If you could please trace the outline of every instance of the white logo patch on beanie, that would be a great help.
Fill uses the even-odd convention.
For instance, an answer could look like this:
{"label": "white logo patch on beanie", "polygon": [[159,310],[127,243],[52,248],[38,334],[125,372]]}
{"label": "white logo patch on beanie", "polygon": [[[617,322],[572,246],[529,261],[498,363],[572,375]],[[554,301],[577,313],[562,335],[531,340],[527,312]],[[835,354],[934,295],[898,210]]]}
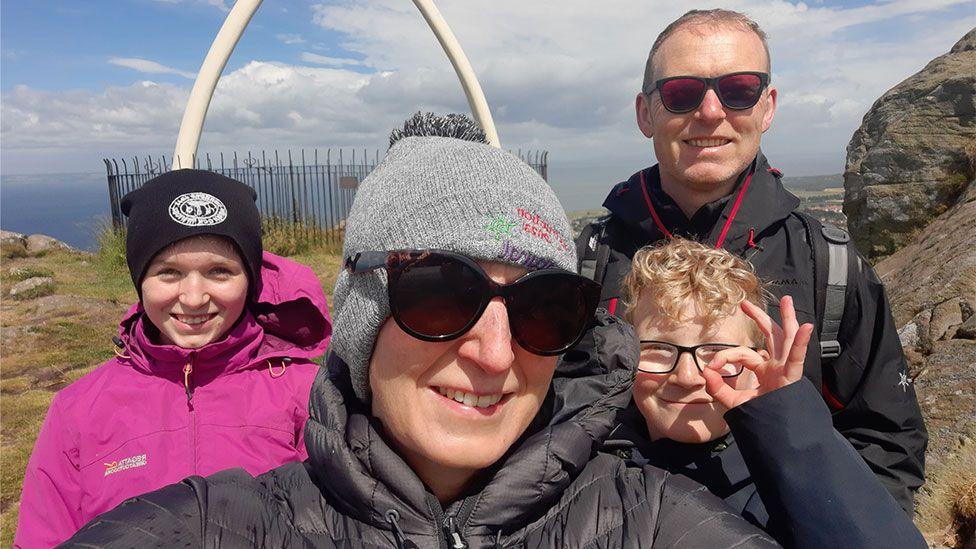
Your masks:
{"label": "white logo patch on beanie", "polygon": [[202,192],[192,192],[183,194],[175,198],[168,207],[169,216],[176,222],[190,227],[216,225],[227,219],[227,209],[223,202],[213,195]]}

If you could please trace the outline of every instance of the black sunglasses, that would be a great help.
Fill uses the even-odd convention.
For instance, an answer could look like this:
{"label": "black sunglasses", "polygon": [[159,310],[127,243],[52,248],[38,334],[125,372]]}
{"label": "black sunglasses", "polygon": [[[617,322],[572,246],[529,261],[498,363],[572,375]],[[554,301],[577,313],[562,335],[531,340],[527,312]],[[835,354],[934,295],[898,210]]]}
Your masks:
{"label": "black sunglasses", "polygon": [[363,251],[346,259],[344,268],[355,274],[385,268],[388,274],[388,294],[393,319],[403,331],[420,340],[436,342],[458,338],[475,325],[492,299],[497,296],[504,298],[512,335],[523,348],[537,355],[549,356],[563,353],[579,341],[593,316],[600,296],[601,285],[591,280],[561,269],[546,269],[531,272],[508,284],[499,284],[493,281],[473,259],[453,252],[438,250],[406,250],[402,251]]}
{"label": "black sunglasses", "polygon": [[[685,113],[695,110],[701,104],[708,89],[713,89],[724,107],[735,110],[745,110],[754,107],[771,80],[769,74],[760,72],[735,72],[711,78],[705,78],[693,76],[675,76],[655,81],[655,89],[659,91],[662,103],[667,110],[677,114]],[[650,94],[655,90],[646,90],[645,93]]]}
{"label": "black sunglasses", "polygon": [[[689,347],[668,342],[652,340],[640,340],[640,357],[637,369],[643,373],[664,374],[672,372],[678,364],[681,355],[685,353],[691,354],[698,369],[701,373],[718,352],[728,349],[739,347],[739,345],[723,343],[705,343]],[[723,378],[732,378],[741,374],[743,370],[743,364],[729,363],[718,371]],[[748,347],[754,351],[759,351],[758,347]]]}

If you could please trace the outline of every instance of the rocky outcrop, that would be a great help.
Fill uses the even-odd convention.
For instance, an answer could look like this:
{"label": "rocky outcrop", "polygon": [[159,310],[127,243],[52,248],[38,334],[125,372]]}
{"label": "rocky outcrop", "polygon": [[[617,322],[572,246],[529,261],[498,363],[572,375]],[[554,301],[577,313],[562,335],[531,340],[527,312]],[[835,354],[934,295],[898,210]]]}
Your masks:
{"label": "rocky outcrop", "polygon": [[16,284],[12,287],[9,293],[10,297],[20,300],[31,299],[52,294],[55,289],[55,283],[53,277],[31,277]]}
{"label": "rocky outcrop", "polygon": [[25,241],[28,254],[33,255],[37,255],[57,249],[71,249],[66,244],[50,236],[39,234],[34,234],[26,237]]}
{"label": "rocky outcrop", "polygon": [[63,249],[70,250],[72,248],[66,244],[50,236],[39,234],[26,235],[14,232],[4,230],[0,232],[0,252],[5,260],[15,258],[41,255],[56,249]]}
{"label": "rocky outcrop", "polygon": [[885,285],[930,438],[926,459],[930,483],[919,495],[920,523],[926,525],[931,546],[940,547],[944,532],[958,531],[953,522],[959,497],[949,493],[949,480],[967,487],[976,486],[976,471],[957,466],[959,441],[976,433],[976,247],[973,243],[976,231],[976,28],[956,44],[949,53],[933,60],[922,70],[889,91],[874,104],[848,146],[844,206],[850,232],[860,250],[877,262],[875,268]]}
{"label": "rocky outcrop", "polygon": [[973,182],[976,169],[976,28],[965,35],[948,53],[933,60],[922,70],[891,89],[875,102],[849,144],[844,178],[845,192],[844,209],[852,236],[861,251],[871,259],[886,256],[905,246],[930,221],[947,211]]}
{"label": "rocky outcrop", "polygon": [[28,256],[27,252],[25,235],[9,231],[2,230],[0,233],[0,253],[4,259],[8,259]]}
{"label": "rocky outcrop", "polygon": [[976,246],[972,243],[976,232],[976,185],[971,185],[957,204],[924,228],[910,244],[877,264],[875,268],[885,285],[903,344],[922,352],[929,352],[935,342],[956,338],[969,339],[972,331],[963,327],[975,317],[976,303]]}
{"label": "rocky outcrop", "polygon": [[[972,534],[970,521],[960,527],[956,518],[973,514],[959,514],[958,504],[966,499],[958,495],[971,492],[976,483],[976,469],[961,467],[956,449],[962,440],[976,432],[976,311],[976,247],[971,243],[976,231],[976,185],[971,185],[958,203],[927,226],[905,247],[875,266],[885,284],[907,358],[929,436],[926,464],[929,475],[927,486],[918,498],[921,525],[925,525],[930,547],[943,547],[942,541],[954,539],[948,547],[964,547],[954,535],[967,530]],[[958,490],[958,486],[967,487],[969,492]]]}

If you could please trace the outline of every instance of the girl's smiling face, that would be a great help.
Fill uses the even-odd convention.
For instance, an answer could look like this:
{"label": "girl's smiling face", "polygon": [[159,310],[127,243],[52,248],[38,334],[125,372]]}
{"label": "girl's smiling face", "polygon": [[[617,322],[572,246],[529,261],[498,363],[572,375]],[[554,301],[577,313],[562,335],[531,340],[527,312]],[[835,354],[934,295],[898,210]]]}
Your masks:
{"label": "girl's smiling face", "polygon": [[234,246],[226,239],[214,236],[197,236],[178,241],[158,253],[151,262],[141,283],[142,303],[148,318],[159,331],[162,343],[191,349],[200,348],[223,337],[237,321],[245,308],[249,282],[244,264]]}

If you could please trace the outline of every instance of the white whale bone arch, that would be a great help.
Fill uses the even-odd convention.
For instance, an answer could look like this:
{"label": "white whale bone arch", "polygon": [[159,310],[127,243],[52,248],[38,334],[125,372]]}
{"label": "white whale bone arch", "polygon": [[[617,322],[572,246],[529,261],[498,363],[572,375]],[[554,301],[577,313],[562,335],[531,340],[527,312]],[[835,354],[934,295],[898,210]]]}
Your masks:
{"label": "white whale bone arch", "polygon": [[[217,34],[204,60],[190,93],[181,123],[174,152],[172,169],[194,168],[202,129],[210,103],[218,81],[229,58],[247,26],[263,0],[237,0]],[[488,143],[499,148],[500,143],[486,98],[471,65],[452,31],[432,0],[413,0],[447,55],[461,83],[473,115],[485,133]]]}

